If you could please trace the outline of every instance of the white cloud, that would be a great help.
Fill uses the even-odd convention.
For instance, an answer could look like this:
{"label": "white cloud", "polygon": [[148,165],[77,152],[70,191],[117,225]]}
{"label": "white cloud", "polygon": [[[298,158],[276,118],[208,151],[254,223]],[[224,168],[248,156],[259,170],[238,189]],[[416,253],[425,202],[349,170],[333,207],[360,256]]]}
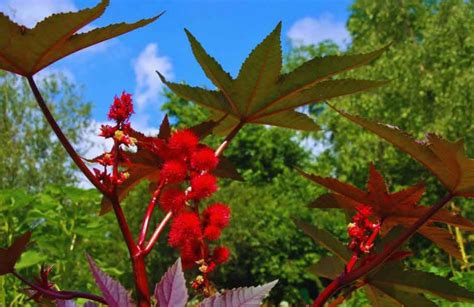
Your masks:
{"label": "white cloud", "polygon": [[323,15],[317,18],[306,17],[295,22],[291,27],[287,34],[290,39],[293,46],[316,44],[324,40],[331,39],[339,45],[342,46],[350,42],[350,36],[343,21],[335,21],[332,15]]}
{"label": "white cloud", "polygon": [[72,0],[7,0],[7,1],[0,3],[0,10],[6,13],[15,21],[28,27],[34,27],[35,24],[51,14],[61,12],[76,11],[77,9]]}
{"label": "white cloud", "polygon": [[51,78],[55,78],[59,76],[63,76],[64,77],[71,83],[75,83],[76,81],[75,77],[72,71],[68,69],[63,67],[61,68],[55,68],[47,67],[35,75],[35,79],[40,80],[45,80]]}
{"label": "white cloud", "polygon": [[158,71],[168,78],[173,78],[172,65],[171,60],[165,56],[159,56],[158,47],[157,43],[149,43],[132,63],[135,72],[136,82],[136,88],[134,97],[138,111],[143,108],[148,104],[152,102],[156,102],[158,98],[163,86],[156,72]]}

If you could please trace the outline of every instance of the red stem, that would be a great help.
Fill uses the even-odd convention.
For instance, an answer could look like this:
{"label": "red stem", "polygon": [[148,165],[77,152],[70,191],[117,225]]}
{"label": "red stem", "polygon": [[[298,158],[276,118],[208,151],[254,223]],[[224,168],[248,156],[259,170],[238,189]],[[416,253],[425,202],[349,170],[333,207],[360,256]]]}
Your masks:
{"label": "red stem", "polygon": [[237,134],[244,125],[246,123],[241,121],[227,136],[218,148],[216,149],[215,154],[218,158],[220,156],[227,147],[232,140]]}
{"label": "red stem", "polygon": [[59,291],[50,289],[46,289],[29,281],[15,271],[11,273],[17,278],[35,290],[47,296],[53,297],[57,299],[64,300],[69,300],[77,298],[82,298],[87,299],[98,302],[103,304],[107,304],[104,298],[96,295],[87,293],[72,291]]}
{"label": "red stem", "polygon": [[172,216],[172,212],[168,212],[167,214],[161,222],[156,228],[153,233],[149,241],[146,245],[146,246],[142,251],[143,255],[147,255],[149,254],[156,243],[161,233],[164,229],[164,228],[171,218]]}
{"label": "red stem", "polygon": [[154,192],[150,201],[144,217],[143,220],[141,227],[138,242],[138,244],[141,248],[145,242],[150,220],[154,210],[155,209],[158,198],[160,196],[164,183],[162,180]]}
{"label": "red stem", "polygon": [[316,299],[313,303],[313,307],[318,307],[323,306],[326,301],[336,292],[341,288],[351,283],[364,276],[386,261],[393,253],[421,227],[448,202],[455,196],[449,193],[441,199],[434,205],[421,217],[413,224],[401,235],[396,239],[387,244],[383,251],[371,261],[365,265],[356,269],[348,274],[343,273],[331,282]]}
{"label": "red stem", "polygon": [[135,285],[136,289],[137,305],[141,307],[146,307],[150,306],[150,293],[148,285],[148,282],[144,257],[138,245],[134,241],[133,237],[120,204],[118,196],[118,188],[117,181],[119,177],[119,163],[120,145],[114,138],[114,145],[113,149],[114,153],[113,176],[113,193],[112,206],[122,233],[128,248],[133,269]]}
{"label": "red stem", "polygon": [[28,76],[27,79],[32,90],[36,100],[46,119],[58,138],[61,143],[70,156],[77,166],[82,172],[97,189],[104,195],[109,198],[111,197],[110,193],[108,192],[106,188],[96,177],[88,168],[72,146],[69,141],[64,134],[51,113],[40,92],[32,76]]}

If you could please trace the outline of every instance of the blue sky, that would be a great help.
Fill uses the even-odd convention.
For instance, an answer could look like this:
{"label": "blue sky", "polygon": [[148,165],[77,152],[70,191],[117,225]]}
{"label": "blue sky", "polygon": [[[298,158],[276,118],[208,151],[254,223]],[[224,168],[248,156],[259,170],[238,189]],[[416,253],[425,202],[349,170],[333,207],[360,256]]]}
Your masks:
{"label": "blue sky", "polygon": [[[188,28],[212,55],[233,75],[237,73],[240,65],[253,47],[263,39],[275,26],[279,21],[283,22],[282,34],[283,50],[288,51],[290,44],[313,43],[330,38],[342,45],[350,39],[345,27],[351,2],[347,0],[248,0],[244,1],[230,0],[143,0],[139,1],[125,0],[111,0],[109,7],[103,16],[92,23],[92,27],[100,27],[111,23],[124,21],[131,22],[167,11],[164,15],[151,25],[73,55],[52,65],[45,74],[60,71],[66,74],[71,80],[84,87],[84,95],[86,100],[94,104],[92,115],[96,124],[106,121],[106,113],[114,95],[118,94],[123,90],[133,93],[136,101],[136,114],[133,120],[134,126],[148,131],[157,126],[163,115],[159,110],[163,98],[159,96],[163,88],[154,71],[158,70],[174,81],[185,81],[190,84],[212,86],[203,74],[193,56],[183,29]],[[0,11],[6,12],[16,21],[31,27],[46,16],[56,12],[76,10],[95,5],[100,0],[0,0]]]}

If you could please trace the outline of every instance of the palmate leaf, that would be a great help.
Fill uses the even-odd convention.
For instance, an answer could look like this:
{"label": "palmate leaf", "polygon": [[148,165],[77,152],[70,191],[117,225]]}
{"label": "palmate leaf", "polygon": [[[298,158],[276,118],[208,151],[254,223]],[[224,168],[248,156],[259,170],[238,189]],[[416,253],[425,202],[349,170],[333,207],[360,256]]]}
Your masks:
{"label": "palmate leaf", "polygon": [[416,160],[421,163],[433,173],[454,195],[466,197],[474,197],[474,159],[468,158],[465,152],[464,143],[462,140],[454,142],[447,141],[435,134],[427,134],[426,140],[420,141],[416,140],[411,136],[394,126],[390,126],[375,122],[338,110],[334,108],[340,114],[353,122],[383,138],[411,156]]}
{"label": "palmate leaf", "polygon": [[130,295],[124,287],[117,281],[113,279],[108,275],[99,269],[93,258],[86,254],[89,265],[91,271],[94,277],[95,281],[108,305],[112,307],[131,307],[135,306],[131,299]]}
{"label": "palmate leaf", "polygon": [[26,232],[26,233],[16,238],[12,244],[12,245],[6,248],[0,248],[0,276],[5,274],[12,273],[14,270],[15,265],[18,261],[25,250],[29,241],[31,237],[31,232]]}
{"label": "palmate leaf", "polygon": [[[375,215],[384,220],[382,227],[382,235],[391,230],[395,225],[403,225],[408,226],[412,224],[429,210],[429,207],[417,205],[424,191],[424,185],[420,184],[415,185],[395,193],[389,193],[385,181],[379,172],[371,164],[369,172],[369,177],[367,185],[367,191],[361,190],[347,183],[341,182],[332,178],[326,178],[314,175],[307,174],[301,171],[299,172],[307,178],[335,192],[322,195],[311,204],[310,207],[323,209],[334,208],[339,208],[350,212],[354,212],[357,206],[363,204],[371,207]],[[440,210],[422,227],[417,231],[422,235],[431,240],[441,248],[462,262],[463,260],[457,244],[453,237],[453,235],[441,228],[430,225],[435,222],[444,223],[461,228],[465,230],[474,230],[474,222],[459,215],[454,214],[446,210]]]}
{"label": "palmate leaf", "polygon": [[199,304],[199,307],[221,307],[226,306],[226,307],[257,306],[261,306],[263,300],[270,292],[273,287],[277,284],[278,280],[276,280],[269,283],[262,285],[254,287],[247,287],[232,289],[205,299]]}
{"label": "palmate leaf", "polygon": [[178,259],[173,266],[169,268],[155,288],[154,295],[157,302],[157,307],[178,307],[185,306],[187,302],[188,298],[188,292],[186,286],[186,282],[182,268],[181,259]]}
{"label": "palmate leaf", "polygon": [[[373,306],[397,306],[413,307],[424,306],[437,306],[427,298],[422,294],[427,293],[452,301],[458,301],[471,302],[474,298],[474,294],[466,289],[449,280],[430,273],[409,270],[405,270],[396,257],[386,263],[380,270],[363,277],[355,283],[365,285],[360,289],[364,289]],[[320,244],[334,255],[322,257],[319,261],[308,268],[308,271],[314,275],[330,279],[335,279],[342,273],[345,265],[348,261],[338,255],[337,251],[345,249],[344,245],[332,236],[330,246],[326,243]],[[382,246],[388,242],[401,229],[395,229],[382,240],[377,243],[375,250],[382,250]],[[317,239],[316,243],[327,241],[327,239]],[[308,229],[307,224],[304,228]],[[314,232],[312,237],[315,238]]]}
{"label": "palmate leaf", "polygon": [[75,12],[54,14],[41,21],[32,29],[27,28],[12,21],[5,15],[0,12],[0,69],[5,70],[25,76],[31,76],[47,66],[77,51],[118,36],[144,26],[156,20],[160,15],[129,24],[125,23],[113,24],[84,33],[76,33],[102,15],[109,4],[109,0],[102,0],[97,6]]}
{"label": "palmate leaf", "polygon": [[317,125],[307,115],[295,111],[296,108],[313,103],[325,101],[332,98],[364,91],[383,85],[386,81],[376,81],[345,79],[337,80],[329,79],[335,75],[350,70],[368,63],[382,54],[386,48],[365,54],[334,56],[313,59],[305,63],[289,74],[281,74],[282,62],[281,41],[280,43],[281,23],[253,50],[242,65],[239,74],[235,79],[221,67],[217,61],[209,55],[193,35],[186,30],[187,35],[195,57],[206,75],[218,89],[211,90],[175,83],[169,82],[159,73],[161,80],[173,91],[182,98],[192,101],[211,110],[217,118],[228,115],[215,130],[223,134],[239,124],[262,124],[309,131],[318,129]]}

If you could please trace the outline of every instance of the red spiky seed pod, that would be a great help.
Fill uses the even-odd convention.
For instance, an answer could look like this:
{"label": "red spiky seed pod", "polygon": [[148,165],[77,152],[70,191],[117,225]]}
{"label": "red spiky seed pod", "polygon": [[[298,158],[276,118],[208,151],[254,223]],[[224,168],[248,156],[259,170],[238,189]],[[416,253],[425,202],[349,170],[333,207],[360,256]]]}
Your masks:
{"label": "red spiky seed pod", "polygon": [[190,197],[194,199],[202,199],[211,196],[217,189],[217,181],[215,177],[211,174],[205,173],[205,174],[194,176],[191,180],[191,190]]}
{"label": "red spiky seed pod", "polygon": [[220,203],[216,203],[208,206],[203,212],[203,219],[205,224],[214,225],[222,229],[228,226],[230,219],[231,210],[227,205]]}
{"label": "red spiky seed pod", "polygon": [[230,251],[227,247],[223,246],[219,246],[214,249],[212,258],[216,263],[221,264],[227,262],[230,256]]}
{"label": "red spiky seed pod", "polygon": [[186,240],[181,247],[180,251],[182,261],[185,268],[190,268],[196,265],[196,262],[204,257],[203,252],[202,246],[199,240]]}
{"label": "red spiky seed pod", "polygon": [[214,150],[208,147],[204,147],[197,150],[192,154],[190,163],[193,168],[198,171],[210,171],[214,169],[215,169],[218,164],[219,160],[216,156]]}
{"label": "red spiky seed pod", "polygon": [[185,180],[187,173],[187,168],[186,164],[180,161],[174,160],[169,160],[164,163],[160,174],[162,179],[167,181],[165,182],[170,183],[179,183]]}
{"label": "red spiky seed pod", "polygon": [[204,237],[208,240],[214,241],[215,240],[219,239],[219,238],[221,234],[221,228],[218,227],[213,225],[208,225],[204,230]]}
{"label": "red spiky seed pod", "polygon": [[193,133],[189,130],[180,130],[172,134],[168,142],[169,148],[173,151],[175,155],[179,156],[183,155],[188,156],[195,150],[198,145],[199,141],[198,137]]}
{"label": "red spiky seed pod", "polygon": [[184,192],[178,189],[169,189],[165,191],[164,191],[160,198],[160,204],[163,210],[167,212],[170,211],[176,214],[177,213],[184,209],[186,204],[186,196]]}
{"label": "red spiky seed pod", "polygon": [[194,213],[188,212],[183,212],[174,218],[170,228],[168,243],[173,247],[180,247],[186,242],[184,241],[194,240],[202,237],[201,224],[198,215]]}

